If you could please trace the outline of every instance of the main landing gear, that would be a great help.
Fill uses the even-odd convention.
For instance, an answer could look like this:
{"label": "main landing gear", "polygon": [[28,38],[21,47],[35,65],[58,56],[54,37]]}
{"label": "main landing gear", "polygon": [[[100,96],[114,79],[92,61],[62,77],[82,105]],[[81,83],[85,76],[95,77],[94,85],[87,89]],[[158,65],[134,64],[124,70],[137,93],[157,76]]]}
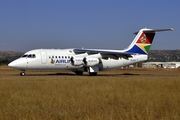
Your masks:
{"label": "main landing gear", "polygon": [[22,76],[26,75],[25,74],[25,71],[21,71],[20,74]]}

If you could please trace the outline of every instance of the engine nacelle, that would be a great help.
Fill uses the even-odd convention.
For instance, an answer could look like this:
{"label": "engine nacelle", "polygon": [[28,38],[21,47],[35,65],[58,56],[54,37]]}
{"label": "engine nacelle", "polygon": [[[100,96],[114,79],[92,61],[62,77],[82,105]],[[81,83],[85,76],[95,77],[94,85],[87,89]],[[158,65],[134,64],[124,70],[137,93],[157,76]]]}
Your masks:
{"label": "engine nacelle", "polygon": [[100,60],[97,58],[84,58],[83,61],[85,66],[88,67],[94,66],[100,63]]}
{"label": "engine nacelle", "polygon": [[71,57],[71,59],[70,60],[72,65],[77,66],[84,65],[83,58],[84,57]]}

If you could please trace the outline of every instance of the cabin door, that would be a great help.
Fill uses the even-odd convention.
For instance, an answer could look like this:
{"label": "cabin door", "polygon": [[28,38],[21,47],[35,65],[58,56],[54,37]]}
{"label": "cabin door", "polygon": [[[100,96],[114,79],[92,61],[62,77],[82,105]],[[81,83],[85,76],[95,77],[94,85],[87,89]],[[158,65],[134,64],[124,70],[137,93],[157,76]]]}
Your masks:
{"label": "cabin door", "polygon": [[41,52],[41,62],[44,64],[48,63],[47,62],[46,52],[42,51]]}

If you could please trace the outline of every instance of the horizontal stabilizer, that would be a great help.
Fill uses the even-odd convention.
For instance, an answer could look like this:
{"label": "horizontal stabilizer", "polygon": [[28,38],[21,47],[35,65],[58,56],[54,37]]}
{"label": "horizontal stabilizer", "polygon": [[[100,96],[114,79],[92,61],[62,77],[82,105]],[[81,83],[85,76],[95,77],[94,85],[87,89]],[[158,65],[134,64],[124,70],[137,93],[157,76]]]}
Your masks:
{"label": "horizontal stabilizer", "polygon": [[[144,29],[143,32],[146,33],[152,33],[156,32],[169,31],[173,31],[175,29],[173,28],[168,28],[166,29],[153,29],[155,30],[151,29]],[[138,34],[139,32],[140,31],[136,32],[133,34]]]}

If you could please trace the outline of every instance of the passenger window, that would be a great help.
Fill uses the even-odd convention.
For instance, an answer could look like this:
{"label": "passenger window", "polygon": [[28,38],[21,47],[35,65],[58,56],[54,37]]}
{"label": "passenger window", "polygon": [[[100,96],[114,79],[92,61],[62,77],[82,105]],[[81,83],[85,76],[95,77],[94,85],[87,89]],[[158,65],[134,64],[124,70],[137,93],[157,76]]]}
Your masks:
{"label": "passenger window", "polygon": [[67,56],[64,57],[67,58]]}
{"label": "passenger window", "polygon": [[54,56],[51,57],[54,58]]}
{"label": "passenger window", "polygon": [[59,57],[60,59],[60,56]]}
{"label": "passenger window", "polygon": [[54,57],[57,58],[57,56]]}
{"label": "passenger window", "polygon": [[64,58],[64,56],[61,57]]}

